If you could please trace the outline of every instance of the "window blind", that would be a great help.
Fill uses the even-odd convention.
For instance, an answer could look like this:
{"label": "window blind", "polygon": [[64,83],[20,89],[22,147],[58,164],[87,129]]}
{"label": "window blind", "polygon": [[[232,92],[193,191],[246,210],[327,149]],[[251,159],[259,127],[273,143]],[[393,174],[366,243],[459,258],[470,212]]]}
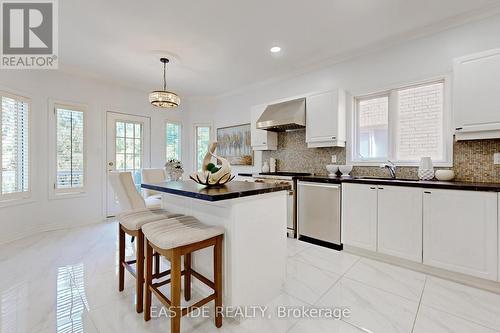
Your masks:
{"label": "window blind", "polygon": [[201,171],[203,160],[206,153],[207,153],[210,142],[210,137],[211,127],[207,126],[196,126],[196,167],[198,171]]}
{"label": "window blind", "polygon": [[170,123],[166,122],[166,159],[168,160],[173,159],[180,160],[181,156],[181,125],[176,123]]}
{"label": "window blind", "polygon": [[56,115],[56,134],[57,174],[55,186],[57,190],[80,189],[84,187],[85,175],[84,169],[85,165],[84,146],[84,112],[82,111],[59,107],[56,107],[55,111]]}
{"label": "window blind", "polygon": [[9,95],[4,95],[0,93],[1,97],[2,107],[0,115],[1,129],[1,139],[0,146],[2,167],[0,180],[1,186],[1,196],[28,193],[30,189],[29,184],[29,169],[30,165],[29,152],[29,103],[26,99]]}

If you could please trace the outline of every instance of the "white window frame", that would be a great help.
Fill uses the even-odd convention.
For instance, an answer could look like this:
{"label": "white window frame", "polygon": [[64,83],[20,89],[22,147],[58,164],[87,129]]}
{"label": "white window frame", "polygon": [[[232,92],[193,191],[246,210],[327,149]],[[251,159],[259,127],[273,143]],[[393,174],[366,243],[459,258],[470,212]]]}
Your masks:
{"label": "white window frame", "polygon": [[197,152],[198,148],[197,139],[197,128],[200,127],[208,127],[210,128],[209,132],[210,134],[209,141],[212,142],[214,137],[213,132],[213,127],[212,123],[197,123],[193,124],[193,139],[194,137],[193,144],[193,168],[194,172],[198,172],[197,161]]}
{"label": "white window frame", "polygon": [[[8,89],[4,89],[0,87],[0,103],[1,101],[1,97],[6,97],[24,102],[28,104],[28,191],[15,193],[3,194],[0,193],[0,208],[3,207],[20,204],[32,202],[31,196],[32,198],[33,170],[33,165],[32,152],[33,148],[32,144],[33,122],[32,99],[26,94],[12,92]],[[1,166],[2,156],[1,141],[0,144],[0,168]],[[0,125],[0,141],[2,136],[2,131]],[[2,175],[0,171],[0,185],[1,187]]]}
{"label": "white window frame", "polygon": [[[415,82],[391,86],[374,93],[362,93],[354,95],[351,100],[352,108],[350,123],[350,133],[351,139],[347,151],[347,163],[356,166],[378,166],[388,160],[390,160],[398,166],[418,167],[420,161],[408,161],[396,160],[395,156],[397,125],[397,91],[405,89],[428,85],[441,82],[444,84],[443,91],[443,149],[444,159],[441,161],[433,161],[433,165],[439,167],[453,167],[453,133],[451,129],[452,118],[451,107],[451,79],[449,75],[444,75]],[[385,159],[360,159],[357,154],[358,144],[358,101],[383,96],[389,96],[388,125],[388,157]]]}
{"label": "white window frame", "polygon": [[183,150],[183,126],[182,122],[178,121],[174,121],[172,120],[166,119],[164,123],[164,146],[165,160],[167,160],[167,140],[166,136],[167,132],[167,124],[175,124],[179,126],[180,128],[180,154],[179,159],[182,163],[183,155],[184,155]]}
{"label": "white window frame", "polygon": [[[60,199],[84,196],[87,194],[88,178],[87,148],[88,136],[88,120],[87,105],[80,103],[70,102],[50,99],[49,102],[48,112],[49,144],[49,175],[48,177],[49,199]],[[83,154],[84,158],[83,167],[84,182],[83,187],[63,189],[56,189],[57,173],[57,125],[56,108],[65,108],[71,110],[83,112]]]}

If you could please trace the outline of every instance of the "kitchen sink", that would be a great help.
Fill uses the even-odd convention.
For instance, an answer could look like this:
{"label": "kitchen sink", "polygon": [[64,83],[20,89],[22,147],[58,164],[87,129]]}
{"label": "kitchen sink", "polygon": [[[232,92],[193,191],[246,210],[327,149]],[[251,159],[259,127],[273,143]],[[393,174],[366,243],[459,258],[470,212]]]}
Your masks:
{"label": "kitchen sink", "polygon": [[387,181],[391,182],[404,181],[419,181],[418,179],[400,178],[395,178],[397,179],[385,177],[355,177],[355,179],[364,180],[368,180]]}

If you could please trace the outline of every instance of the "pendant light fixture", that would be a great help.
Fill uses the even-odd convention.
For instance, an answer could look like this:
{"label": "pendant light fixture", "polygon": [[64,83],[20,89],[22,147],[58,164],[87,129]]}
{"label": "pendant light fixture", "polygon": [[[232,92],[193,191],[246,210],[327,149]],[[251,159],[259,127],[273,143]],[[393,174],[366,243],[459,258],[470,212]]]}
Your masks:
{"label": "pendant light fixture", "polygon": [[149,100],[152,105],[157,107],[164,108],[172,108],[176,107],[180,105],[180,97],[176,94],[172,92],[166,90],[166,65],[170,60],[166,58],[161,58],[160,60],[163,64],[163,90],[152,91],[149,95]]}

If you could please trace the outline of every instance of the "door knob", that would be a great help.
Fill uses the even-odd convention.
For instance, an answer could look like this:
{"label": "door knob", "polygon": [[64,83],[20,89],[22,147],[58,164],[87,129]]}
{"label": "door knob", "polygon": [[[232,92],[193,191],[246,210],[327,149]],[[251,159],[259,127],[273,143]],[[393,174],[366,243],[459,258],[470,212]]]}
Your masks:
{"label": "door knob", "polygon": [[113,166],[115,164],[113,162],[109,162],[108,164],[109,166]]}

